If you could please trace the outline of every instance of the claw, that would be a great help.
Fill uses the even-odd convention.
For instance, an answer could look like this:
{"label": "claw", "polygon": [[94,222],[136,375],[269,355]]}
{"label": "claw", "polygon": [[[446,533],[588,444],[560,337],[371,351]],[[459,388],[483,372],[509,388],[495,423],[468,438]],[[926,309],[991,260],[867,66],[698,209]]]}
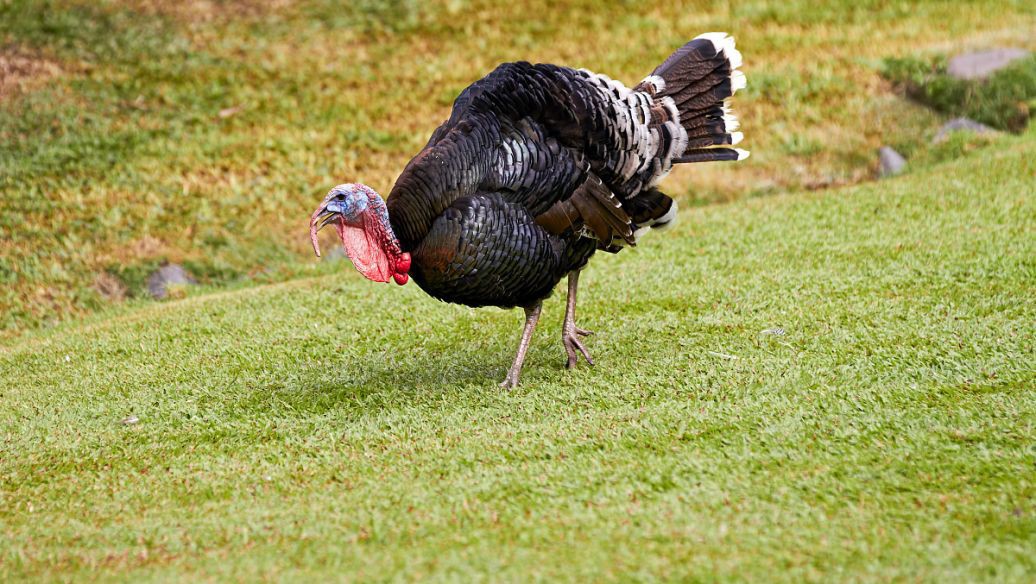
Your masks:
{"label": "claw", "polygon": [[578,363],[580,354],[584,357],[589,365],[593,366],[594,362],[587,349],[583,343],[579,340],[579,336],[586,336],[593,333],[575,327],[571,332],[567,332],[563,336],[563,341],[568,358],[566,368],[571,369],[575,367]]}
{"label": "claw", "polygon": [[581,354],[592,367],[594,363],[588,351],[578,338],[593,335],[593,331],[580,328],[575,324],[576,300],[579,271],[571,271],[568,278],[568,297],[565,317],[562,327],[562,339],[568,358],[566,367],[572,370],[578,363],[578,355]]}

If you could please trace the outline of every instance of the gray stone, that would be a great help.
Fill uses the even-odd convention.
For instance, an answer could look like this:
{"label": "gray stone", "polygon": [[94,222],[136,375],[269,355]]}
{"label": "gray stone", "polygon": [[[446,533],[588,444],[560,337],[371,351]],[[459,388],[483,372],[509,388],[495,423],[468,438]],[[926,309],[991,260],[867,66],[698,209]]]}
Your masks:
{"label": "gray stone", "polygon": [[156,299],[165,299],[168,295],[169,287],[175,285],[195,285],[196,281],[183,267],[178,264],[164,264],[149,276],[147,282],[147,288],[152,297]]}
{"label": "gray stone", "polygon": [[951,120],[944,124],[933,138],[932,142],[936,144],[941,143],[946,141],[952,133],[962,131],[980,134],[991,133],[996,133],[995,129],[965,117],[960,117]]}
{"label": "gray stone", "polygon": [[1028,57],[1031,52],[1018,48],[999,48],[990,50],[960,54],[954,57],[948,63],[947,72],[950,76],[960,79],[972,80],[977,79],[984,79],[1016,60]]}
{"label": "gray stone", "polygon": [[879,158],[879,176],[882,177],[892,176],[900,173],[905,169],[907,162],[903,156],[891,147],[883,146],[878,150]]}

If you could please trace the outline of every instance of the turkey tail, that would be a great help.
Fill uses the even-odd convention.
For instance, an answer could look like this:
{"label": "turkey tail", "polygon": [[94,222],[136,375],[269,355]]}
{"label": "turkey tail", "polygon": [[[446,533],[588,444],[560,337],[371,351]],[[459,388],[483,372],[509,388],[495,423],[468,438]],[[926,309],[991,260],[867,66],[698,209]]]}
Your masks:
{"label": "turkey tail", "polygon": [[741,160],[748,157],[749,152],[738,148],[730,148],[742,140],[743,134],[738,131],[739,123],[729,107],[729,101],[736,91],[745,87],[745,75],[737,69],[742,65],[742,54],[736,50],[734,38],[724,33],[705,33],[690,41],[674,53],[636,87],[668,102],[669,97],[678,115],[680,124],[687,133],[687,145],[682,154],[674,159],[673,163],[684,163],[723,160]]}

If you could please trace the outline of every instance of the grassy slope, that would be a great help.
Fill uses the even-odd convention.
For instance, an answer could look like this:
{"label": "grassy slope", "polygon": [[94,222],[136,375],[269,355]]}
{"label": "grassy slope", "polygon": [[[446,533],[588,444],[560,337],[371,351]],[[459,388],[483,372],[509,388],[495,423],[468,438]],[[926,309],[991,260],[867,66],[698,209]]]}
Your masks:
{"label": "grassy slope", "polygon": [[[589,343],[600,366],[565,373],[559,341],[560,299],[552,299],[518,391],[497,390],[520,328],[517,313],[439,305],[413,287],[373,286],[351,273],[194,298],[27,337],[0,355],[0,530],[0,578],[106,575],[135,580],[179,576],[433,578],[664,579],[1030,581],[1036,571],[1036,485],[1033,473],[1036,414],[1033,283],[1036,279],[1036,136],[1030,133],[912,176],[826,193],[776,197],[683,211],[681,224],[633,251],[595,261],[585,278],[580,321],[599,332]],[[136,426],[119,425],[131,413],[141,418]],[[760,334],[781,325],[785,336]]]}
{"label": "grassy slope", "polygon": [[184,262],[205,281],[275,280],[318,271],[298,260],[307,250],[303,223],[313,204],[331,184],[360,179],[384,191],[446,113],[455,94],[502,61],[524,59],[590,67],[631,83],[641,78],[677,46],[704,30],[727,30],[738,36],[750,85],[736,100],[753,158],[751,164],[706,166],[674,173],[665,188],[685,201],[710,202],[856,181],[873,173],[875,147],[888,142],[911,155],[939,123],[935,115],[897,99],[876,73],[883,57],[1002,44],[1035,47],[1036,10],[1026,1],[919,2],[782,0],[770,2],[599,2],[595,0],[500,2],[485,0],[374,1],[284,0],[265,4],[247,0],[160,2],[152,0],[0,0],[0,56],[12,45],[18,54],[38,54],[62,71],[27,93],[0,98],[0,338],[108,306],[92,284],[108,270],[136,288],[162,258]]}

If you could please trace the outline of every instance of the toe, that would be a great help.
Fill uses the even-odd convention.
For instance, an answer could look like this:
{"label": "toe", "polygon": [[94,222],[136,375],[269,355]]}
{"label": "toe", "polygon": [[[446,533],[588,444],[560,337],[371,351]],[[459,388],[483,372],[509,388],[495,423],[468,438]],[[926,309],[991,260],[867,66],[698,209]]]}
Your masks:
{"label": "toe", "polygon": [[576,334],[572,334],[564,336],[563,340],[568,359],[566,367],[570,369],[575,367],[578,362],[578,355],[581,354],[586,360],[589,365],[595,365],[587,349],[579,339]]}
{"label": "toe", "polygon": [[576,346],[580,352],[586,360],[589,365],[593,366],[594,362],[585,346],[581,343],[577,341]]}

